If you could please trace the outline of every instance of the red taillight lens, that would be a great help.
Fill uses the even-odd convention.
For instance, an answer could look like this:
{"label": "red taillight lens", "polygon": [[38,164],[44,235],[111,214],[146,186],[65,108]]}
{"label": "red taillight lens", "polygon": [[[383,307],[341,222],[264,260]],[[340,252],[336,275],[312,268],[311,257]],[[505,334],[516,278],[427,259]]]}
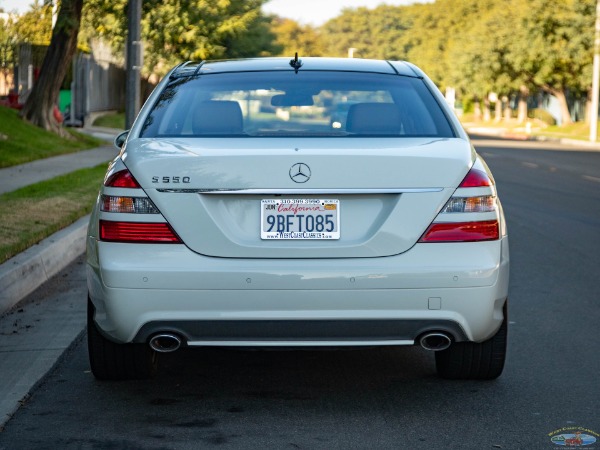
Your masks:
{"label": "red taillight lens", "polygon": [[473,169],[471,169],[463,180],[459,186],[460,188],[479,187],[483,187],[490,186],[494,185],[494,180],[485,172]]}
{"label": "red taillight lens", "polygon": [[181,243],[179,238],[167,223],[120,222],[100,220],[100,240],[112,242],[145,243]]}
{"label": "red taillight lens", "polygon": [[423,235],[419,242],[466,242],[495,240],[499,239],[499,225],[497,220],[472,222],[448,223],[433,223]]}
{"label": "red taillight lens", "polygon": [[129,188],[139,188],[141,187],[130,172],[126,169],[116,172],[111,175],[104,181],[104,185],[108,187]]}

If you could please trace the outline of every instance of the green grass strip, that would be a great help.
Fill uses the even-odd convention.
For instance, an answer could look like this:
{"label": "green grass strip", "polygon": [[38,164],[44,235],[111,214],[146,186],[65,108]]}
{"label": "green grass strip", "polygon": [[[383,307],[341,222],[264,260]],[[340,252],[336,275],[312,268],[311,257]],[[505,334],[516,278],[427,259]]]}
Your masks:
{"label": "green grass strip", "polygon": [[113,128],[118,129],[125,129],[125,113],[110,113],[112,114],[107,114],[99,117],[94,121],[93,125],[96,126]]}
{"label": "green grass strip", "polygon": [[0,168],[8,167],[48,157],[75,152],[106,144],[102,140],[66,129],[74,138],[66,139],[28,123],[20,118],[17,111],[4,107],[0,107]]}
{"label": "green grass strip", "polygon": [[18,190],[0,195],[0,264],[89,213],[98,194],[108,164],[102,164],[92,168],[83,169],[45,181],[28,186]]}

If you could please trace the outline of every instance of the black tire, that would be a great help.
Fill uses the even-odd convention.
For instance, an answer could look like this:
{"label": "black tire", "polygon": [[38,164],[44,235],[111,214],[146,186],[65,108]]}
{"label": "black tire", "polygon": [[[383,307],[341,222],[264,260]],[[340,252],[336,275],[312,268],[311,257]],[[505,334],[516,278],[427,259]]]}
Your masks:
{"label": "black tire", "polygon": [[446,379],[461,380],[492,380],[500,376],[504,368],[507,346],[507,327],[508,323],[507,308],[508,300],[504,306],[504,319],[501,326],[495,335],[482,343],[466,342],[453,343],[447,350],[435,352],[437,372],[439,376]]}
{"label": "black tire", "polygon": [[147,379],[153,377],[157,369],[158,355],[148,345],[140,344],[117,344],[105,338],[99,331],[94,321],[94,307],[88,297],[87,318],[87,330],[89,359],[92,372],[95,377],[100,380],[132,380]]}

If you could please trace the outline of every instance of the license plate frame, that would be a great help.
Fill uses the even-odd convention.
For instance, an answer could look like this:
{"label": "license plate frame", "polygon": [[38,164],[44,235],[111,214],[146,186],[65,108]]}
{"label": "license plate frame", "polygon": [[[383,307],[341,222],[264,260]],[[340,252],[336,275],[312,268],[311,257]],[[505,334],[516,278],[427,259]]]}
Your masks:
{"label": "license plate frame", "polygon": [[340,240],[340,199],[295,198],[291,199],[286,198],[261,199],[260,239],[265,240]]}

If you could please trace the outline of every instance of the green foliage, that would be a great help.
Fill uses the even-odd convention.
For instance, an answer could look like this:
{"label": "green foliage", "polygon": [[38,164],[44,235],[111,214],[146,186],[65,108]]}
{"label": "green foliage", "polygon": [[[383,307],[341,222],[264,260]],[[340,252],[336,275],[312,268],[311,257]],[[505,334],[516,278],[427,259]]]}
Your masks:
{"label": "green foliage", "polygon": [[569,121],[565,92],[580,95],[590,89],[596,0],[507,0],[500,2],[493,0],[437,0],[431,3],[402,6],[380,6],[374,9],[361,8],[344,10],[339,16],[326,23],[321,30],[327,55],[346,56],[349,48],[356,48],[355,55],[365,58],[406,59],[418,65],[441,87],[452,86],[464,97],[483,98],[491,91],[503,96],[520,91],[546,91],[556,96],[562,108],[563,121]]}
{"label": "green foliage", "polygon": [[407,59],[407,46],[402,42],[405,33],[411,29],[413,19],[412,10],[406,7],[397,7],[382,5],[371,10],[364,7],[353,9],[344,9],[340,15],[324,24],[321,29],[326,56],[347,57],[350,48],[354,48],[354,56],[362,58],[389,59]]}
{"label": "green foliage", "polygon": [[[381,5],[375,8],[344,9],[340,15],[318,28],[298,24],[295,20],[266,16],[260,10],[264,0],[143,0],[142,34],[144,43],[144,73],[162,75],[175,64],[183,60],[282,55],[333,56],[346,57],[352,47],[355,58],[406,59],[418,65],[442,88],[449,86],[456,88],[461,98],[481,99],[492,91],[501,96],[517,92],[546,91],[556,96],[562,108],[563,121],[569,121],[565,95],[585,96],[590,89],[596,0],[442,0],[405,6]],[[106,38],[117,52],[124,54],[127,0],[86,0],[82,35],[87,39],[97,35]],[[14,25],[19,36],[31,42],[50,40],[42,35],[50,16],[37,0],[29,14]],[[0,57],[7,61],[11,50],[3,51],[6,33],[0,33]]]}
{"label": "green foliage", "polygon": [[227,58],[263,57],[276,55],[281,52],[282,46],[277,42],[277,38],[273,26],[274,17],[268,17],[261,14],[249,24],[247,30],[242,33],[238,33],[224,40],[224,46]]}
{"label": "green foliage", "polygon": [[297,51],[300,56],[324,56],[324,51],[318,31],[314,28],[308,25],[301,25],[297,22],[291,19],[274,18],[273,21],[272,30],[276,37],[276,41],[280,48],[278,54],[292,57]]}
{"label": "green foliage", "polygon": [[7,71],[12,67],[14,59],[14,52],[16,41],[16,36],[14,30],[14,21],[10,16],[6,19],[0,18],[0,70]]}
{"label": "green foliage", "polygon": [[[277,53],[277,47],[273,44],[274,38],[269,29],[269,19],[263,16],[260,8],[264,0],[174,0],[166,2],[162,0],[147,0],[143,2],[142,21],[142,38],[144,42],[144,72],[148,75],[152,73],[163,75],[174,65],[184,60],[196,60],[217,59],[233,57],[264,56]],[[124,52],[126,31],[126,10],[127,0],[87,0],[84,12],[84,21],[92,26],[98,35],[107,39],[117,52]]]}
{"label": "green foliage", "polygon": [[16,111],[0,106],[0,167],[7,167],[47,157],[74,152],[88,148],[99,146],[103,142],[89,136],[73,133],[73,139],[64,139],[55,134],[29,124],[20,119]]}
{"label": "green foliage", "polygon": [[113,113],[104,115],[99,117],[94,121],[93,126],[106,127],[118,129],[125,129],[125,113],[121,112]]}
{"label": "green foliage", "polygon": [[31,5],[30,10],[19,16],[11,14],[4,18],[0,18],[0,69],[5,78],[16,63],[16,54],[17,44],[26,43],[36,46],[42,45],[46,46],[50,43],[51,35],[51,23],[52,9],[50,5],[42,4],[36,0]]}
{"label": "green foliage", "polygon": [[473,97],[464,96],[462,103],[462,106],[463,114],[469,114],[474,112],[475,108],[475,103]]}
{"label": "green foliage", "polygon": [[18,17],[12,31],[18,43],[27,43],[35,45],[50,45],[52,30],[52,8],[50,4],[42,4],[37,0],[35,0],[28,11]]}
{"label": "green foliage", "polygon": [[536,119],[546,124],[551,126],[556,124],[556,120],[554,118],[549,112],[539,108],[538,108],[528,110],[528,117],[532,119]]}

